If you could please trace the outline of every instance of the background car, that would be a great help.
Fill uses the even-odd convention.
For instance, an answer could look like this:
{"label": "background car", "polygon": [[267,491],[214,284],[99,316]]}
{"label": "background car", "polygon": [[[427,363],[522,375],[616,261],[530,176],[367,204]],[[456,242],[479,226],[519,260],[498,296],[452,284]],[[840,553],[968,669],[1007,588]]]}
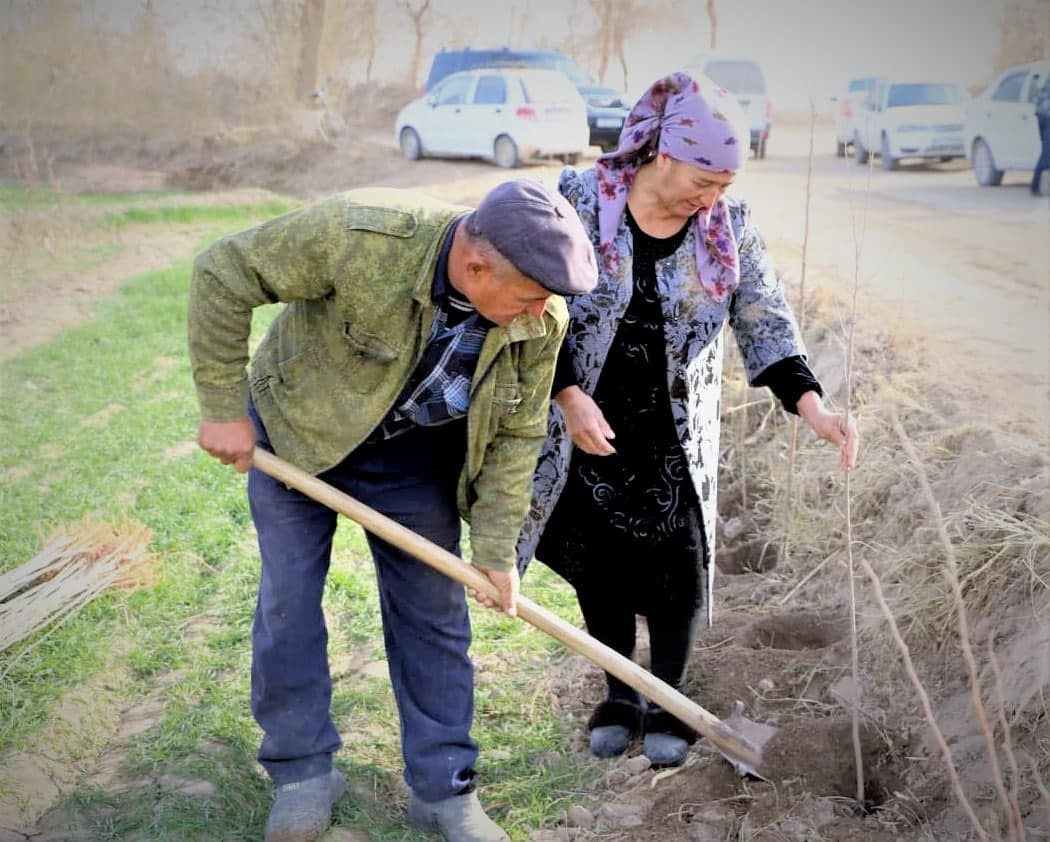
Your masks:
{"label": "background car", "polygon": [[1050,72],[1050,62],[1042,61],[1012,67],[1001,74],[980,94],[969,102],[966,110],[964,136],[966,157],[970,160],[977,182],[983,186],[995,186],[1001,183],[1005,170],[1034,170],[1041,148],[1037,121],[1034,112],[1034,105],[1039,89]]}
{"label": "background car", "polygon": [[504,47],[475,49],[470,48],[442,50],[434,54],[425,87],[428,92],[450,73],[481,67],[532,67],[552,69],[564,73],[575,86],[586,104],[586,118],[589,131],[589,144],[601,147],[602,151],[611,151],[617,147],[622,126],[630,108],[621,92],[614,88],[601,85],[581,69],[572,58],[560,52],[548,50],[523,50]]}
{"label": "background car", "polygon": [[589,145],[584,101],[565,75],[555,70],[532,68],[480,68],[449,75],[425,95],[409,103],[399,112],[395,121],[395,137],[405,158],[415,160],[425,155],[484,157],[505,168],[517,167],[523,159],[535,156],[560,156],[566,163],[575,164]]}
{"label": "background car", "polygon": [[698,71],[704,74],[717,84],[736,95],[747,120],[750,133],[750,147],[757,158],[765,158],[768,140],[772,126],[772,105],[767,92],[766,79],[761,66],[756,60],[747,58],[715,57],[695,58],[689,61],[684,69],[688,72]]}
{"label": "background car", "polygon": [[854,140],[857,116],[864,113],[868,96],[873,90],[878,79],[875,75],[850,79],[845,87],[845,92],[840,96],[832,97],[831,101],[837,104],[835,117],[836,135],[836,153],[838,157],[845,157]]}
{"label": "background car", "polygon": [[624,95],[616,89],[595,84],[576,85],[586,104],[590,145],[600,147],[603,152],[613,151],[618,147],[620,135],[626,118],[630,112],[630,107],[624,100]]}
{"label": "background car", "polygon": [[883,169],[896,170],[902,158],[917,158],[947,161],[964,156],[963,125],[965,93],[957,83],[934,81],[897,81],[880,79],[867,100],[866,107],[857,120],[854,138],[854,156],[859,163],[867,163],[871,154],[879,155]]}

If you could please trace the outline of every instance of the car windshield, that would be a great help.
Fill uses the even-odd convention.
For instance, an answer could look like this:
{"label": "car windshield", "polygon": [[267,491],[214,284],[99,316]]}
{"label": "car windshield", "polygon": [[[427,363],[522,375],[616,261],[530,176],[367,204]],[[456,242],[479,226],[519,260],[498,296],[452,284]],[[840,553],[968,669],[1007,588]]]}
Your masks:
{"label": "car windshield", "polygon": [[930,83],[893,84],[889,91],[887,99],[887,107],[898,107],[932,105],[949,105],[961,103],[961,92],[958,86],[952,84]]}
{"label": "car windshield", "polygon": [[848,88],[848,93],[869,92],[874,88],[875,78],[862,78],[860,79],[855,79],[850,81]]}
{"label": "car windshield", "polygon": [[714,82],[732,93],[743,94],[765,94],[765,86],[763,76],[757,65],[752,62],[744,61],[711,61],[706,64],[704,70],[706,75]]}

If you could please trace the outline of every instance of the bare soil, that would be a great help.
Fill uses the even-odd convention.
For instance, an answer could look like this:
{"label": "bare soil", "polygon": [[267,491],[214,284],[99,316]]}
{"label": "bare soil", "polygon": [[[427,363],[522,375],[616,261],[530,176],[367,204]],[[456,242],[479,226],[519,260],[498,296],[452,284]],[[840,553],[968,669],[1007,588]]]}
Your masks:
{"label": "bare soil", "polygon": [[[806,264],[802,264],[809,134],[804,125],[775,131],[767,160],[753,163],[738,180],[793,291],[804,274],[807,294],[824,300],[806,330],[815,364],[831,398],[845,401],[849,305],[856,294],[862,378],[853,386],[866,446],[872,466],[903,462],[879,406],[881,384],[892,382],[905,391],[918,383],[922,404],[904,409],[925,417],[925,438],[951,457],[934,479],[944,511],[974,495],[1002,510],[1050,521],[1046,465],[1050,360],[1046,327],[1050,247],[1047,201],[1029,198],[1020,173],[997,190],[980,190],[962,164],[907,165],[898,173],[873,172],[833,157],[827,126],[818,126]],[[768,478],[740,471],[732,421],[727,419],[716,623],[699,634],[687,681],[690,698],[722,718],[741,700],[748,716],[781,729],[768,747],[769,782],[740,776],[701,740],[679,771],[652,771],[637,744],[621,759],[601,762],[600,783],[566,814],[563,824],[535,834],[535,840],[763,840],[963,840],[970,831],[954,802],[941,761],[898,660],[866,661],[860,743],[866,782],[863,800],[856,800],[848,599],[841,557],[800,596],[789,590],[798,579],[781,570],[779,540],[766,529],[772,520]],[[479,161],[403,161],[379,122],[352,129],[331,143],[249,142],[220,136],[159,160],[55,160],[54,173],[65,190],[143,190],[163,184],[202,190],[186,201],[242,201],[245,189],[278,191],[307,199],[360,185],[419,187],[456,201],[472,202],[509,173]],[[0,355],[11,356],[90,316],[90,303],[130,276],[184,257],[199,233],[132,229],[121,235],[122,254],[75,276],[60,273],[9,294],[0,315],[5,336]],[[1050,626],[1046,606],[1008,589],[986,601],[987,614],[973,618],[979,633],[995,639],[1012,733],[1034,769],[1047,770],[1045,697],[1050,680]],[[990,774],[960,661],[948,636],[918,653],[942,728],[954,749],[966,791],[984,798],[980,810],[988,813]],[[937,546],[913,482],[888,474],[870,478],[856,504],[861,533],[887,557],[910,559],[917,542]],[[601,674],[580,656],[567,656],[551,665],[548,691],[572,736],[571,749],[581,764],[598,763],[588,754],[585,720],[604,692]],[[116,779],[114,757],[137,727],[160,712],[151,698],[104,727],[110,736],[92,780],[109,787],[142,785]],[[1022,789],[1021,808],[1030,839],[1048,838],[1050,807],[1030,776]],[[859,617],[862,638],[886,640],[886,629],[869,600]],[[798,491],[830,509],[840,504],[827,489],[831,480],[809,478]],[[48,837],[45,796],[21,815],[28,832]],[[534,161],[518,173],[552,182],[561,166]],[[372,668],[348,653],[332,653],[341,675]],[[737,415],[753,429],[770,425],[763,403]],[[168,781],[160,784],[205,797],[207,782]],[[845,542],[837,519],[823,537],[829,547]],[[1031,561],[1036,578],[1047,574],[1045,549]],[[830,457],[820,462],[821,477],[833,474]],[[989,665],[982,660],[982,682],[991,683]],[[638,659],[646,661],[644,622]]]}

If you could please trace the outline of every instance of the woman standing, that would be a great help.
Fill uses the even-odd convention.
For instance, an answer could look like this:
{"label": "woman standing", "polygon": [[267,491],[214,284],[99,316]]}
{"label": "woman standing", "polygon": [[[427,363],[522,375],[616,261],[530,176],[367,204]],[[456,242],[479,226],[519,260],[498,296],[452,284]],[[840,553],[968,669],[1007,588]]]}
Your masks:
{"label": "woman standing", "polygon": [[[841,447],[842,467],[853,466],[859,439],[844,414],[824,409],[821,388],[806,363],[804,346],[771,260],[743,202],[725,195],[749,148],[741,142],[736,101],[708,80],[677,73],[654,83],[628,116],[617,151],[600,156],[590,171],[563,170],[558,189],[575,206],[597,250],[600,278],[593,293],[569,300],[571,321],[555,379],[549,435],[536,472],[532,504],[518,547],[522,570],[534,555],[574,585],[589,634],[629,658],[635,647],[635,614],[647,617],[653,674],[680,690],[702,609],[711,610],[722,357],[721,330],[727,320],[734,331],[751,384],[771,387],[787,411],[800,414],[820,437]],[[600,757],[621,754],[640,730],[644,735],[644,751],[654,765],[680,765],[697,734],[683,723],[607,673],[608,694],[589,719],[591,750]]]}

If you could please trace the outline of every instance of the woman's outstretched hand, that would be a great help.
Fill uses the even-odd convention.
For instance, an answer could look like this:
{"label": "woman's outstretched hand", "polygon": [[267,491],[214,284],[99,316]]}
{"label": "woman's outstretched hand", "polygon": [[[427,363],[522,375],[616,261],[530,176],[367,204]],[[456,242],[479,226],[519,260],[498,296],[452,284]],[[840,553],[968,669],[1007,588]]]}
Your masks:
{"label": "woman's outstretched hand", "polygon": [[578,386],[570,386],[561,390],[555,397],[565,419],[567,431],[575,445],[585,452],[594,455],[610,455],[616,452],[609,440],[615,438],[615,434],[594,400]]}
{"label": "woman's outstretched hand", "polygon": [[840,411],[830,411],[824,405],[818,393],[811,391],[806,393],[798,400],[797,407],[799,414],[820,438],[840,448],[840,466],[848,472],[855,466],[859,447],[859,434],[854,416]]}

